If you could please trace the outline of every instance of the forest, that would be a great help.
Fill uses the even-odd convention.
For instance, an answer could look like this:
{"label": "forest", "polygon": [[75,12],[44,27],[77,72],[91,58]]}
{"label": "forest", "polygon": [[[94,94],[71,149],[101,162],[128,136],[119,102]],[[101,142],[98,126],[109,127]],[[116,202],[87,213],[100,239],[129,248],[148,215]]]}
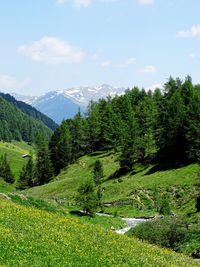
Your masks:
{"label": "forest", "polygon": [[7,142],[9,142],[13,140],[21,141],[22,140],[29,143],[33,143],[38,135],[42,133],[46,138],[48,140],[52,134],[52,130],[45,125],[41,120],[32,117],[23,112],[18,108],[16,103],[10,103],[7,101],[1,96],[0,97],[0,122],[1,120],[0,129],[0,140]]}
{"label": "forest", "polygon": [[132,89],[127,89],[124,95],[101,99],[97,102],[90,101],[85,117],[81,115],[80,111],[76,114],[74,118],[63,121],[61,125],[54,131],[49,143],[50,155],[56,176],[64,167],[73,162],[81,156],[97,151],[106,151],[113,150],[120,153],[120,172],[124,173],[131,170],[136,163],[150,163],[166,165],[179,165],[198,161],[199,157],[200,127],[200,85],[192,85],[192,80],[189,75],[183,82],[179,78],[173,79],[171,76],[164,85],[164,90],[157,89],[153,92],[150,90],[147,92],[136,87]]}

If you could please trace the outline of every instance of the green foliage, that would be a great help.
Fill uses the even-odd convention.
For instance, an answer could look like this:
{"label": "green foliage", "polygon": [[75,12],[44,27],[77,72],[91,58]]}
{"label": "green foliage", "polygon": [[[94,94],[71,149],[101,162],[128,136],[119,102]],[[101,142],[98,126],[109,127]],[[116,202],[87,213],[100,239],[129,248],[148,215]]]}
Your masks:
{"label": "green foliage", "polygon": [[19,110],[17,106],[12,103],[10,103],[5,100],[0,96],[0,140],[2,140],[8,142],[15,140],[19,141],[22,140],[33,143],[34,140],[39,133],[43,133],[48,139],[52,133],[51,129],[50,129],[41,122],[31,117]]}
{"label": "green foliage", "polygon": [[49,143],[49,147],[51,160],[53,165],[55,175],[58,175],[63,168],[67,167],[70,162],[72,157],[71,152],[72,149],[71,144],[71,138],[67,123],[63,119],[61,126],[56,129],[53,134]]}
{"label": "green foliage", "polygon": [[101,183],[101,179],[103,176],[103,166],[100,160],[96,160],[96,161],[94,165],[94,181],[96,185],[99,185]]}
{"label": "green foliage", "polygon": [[17,189],[23,190],[30,187],[34,185],[34,165],[32,157],[30,157],[26,165],[27,166],[23,166],[18,182]]}
{"label": "green foliage", "polygon": [[177,243],[181,243],[184,239],[186,234],[188,225],[185,219],[181,217],[167,217],[163,218],[158,218],[158,219],[143,223],[133,228],[128,232],[127,233],[128,236],[134,236],[140,239],[148,241],[148,242],[171,248],[175,249],[177,245]]}
{"label": "green foliage", "polygon": [[36,144],[36,160],[35,175],[34,173],[35,181],[32,183],[35,185],[42,185],[48,183],[53,177],[53,169],[52,164],[50,158],[48,147],[44,136],[39,136],[37,137]]}
{"label": "green foliage", "polygon": [[8,158],[7,154],[3,154],[5,155],[1,157],[0,162],[0,177],[2,177],[3,178],[5,182],[12,184],[15,182],[14,176],[10,168],[9,161],[8,163]]}
{"label": "green foliage", "polygon": [[98,203],[97,194],[96,194],[94,185],[92,181],[90,180],[87,181],[81,185],[78,189],[77,201],[79,201],[82,208],[84,212],[85,212],[90,215],[93,215],[94,213],[97,209]]}
{"label": "green foliage", "polygon": [[[55,130],[58,126],[55,122],[44,114],[39,111],[33,107],[29,105],[24,102],[16,100],[14,97],[9,94],[0,93],[0,96],[4,98],[7,101],[11,103],[12,103],[18,107],[21,111],[29,116],[33,117],[35,119],[39,120],[45,124],[48,127],[53,130]],[[19,138],[20,138],[20,134],[18,131],[17,134],[19,134]],[[14,139],[17,140],[19,139]]]}
{"label": "green foliage", "polygon": [[160,214],[164,215],[167,216],[165,215],[169,215],[171,214],[170,201],[169,196],[165,194],[165,195],[162,196],[160,211]]}
{"label": "green foliage", "polygon": [[189,228],[186,218],[180,216],[178,217],[170,217],[160,218],[141,224],[130,230],[126,233],[129,237],[133,236],[143,240],[145,240],[151,243],[160,245],[166,247],[171,248],[178,252],[183,252],[195,257],[196,254],[196,257],[200,248],[200,236],[199,225]]}

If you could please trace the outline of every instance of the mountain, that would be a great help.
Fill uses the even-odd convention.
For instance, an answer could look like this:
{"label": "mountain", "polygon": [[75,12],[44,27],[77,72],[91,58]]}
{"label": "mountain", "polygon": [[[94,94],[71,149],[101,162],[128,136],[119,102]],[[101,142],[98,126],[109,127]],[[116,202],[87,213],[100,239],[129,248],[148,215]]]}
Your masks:
{"label": "mountain", "polygon": [[37,96],[33,97],[25,96],[15,94],[11,94],[17,99],[25,102],[30,105],[34,107],[51,118],[57,123],[61,123],[62,119],[72,118],[77,113],[79,108],[84,112],[90,100],[99,101],[97,100],[101,98],[105,98],[108,96],[112,97],[116,95],[120,95],[124,93],[125,88],[121,87],[115,87],[105,84],[99,86],[92,86],[94,87],[86,86],[80,87],[54,91],[49,92],[41,96]]}
{"label": "mountain", "polygon": [[16,104],[6,101],[1,95],[0,98],[0,140],[7,141],[5,142],[9,142],[12,140],[23,141],[32,143],[38,134],[42,134],[46,136],[49,139],[52,133],[52,130],[45,125],[41,121],[37,120],[30,116],[24,113],[18,108]]}
{"label": "mountain", "polygon": [[5,100],[14,104],[18,107],[21,111],[29,116],[33,117],[33,118],[41,121],[48,127],[53,130],[55,130],[58,126],[53,120],[42,113],[35,108],[28,104],[24,102],[16,100],[14,97],[9,94],[0,93],[0,97],[1,95]]}

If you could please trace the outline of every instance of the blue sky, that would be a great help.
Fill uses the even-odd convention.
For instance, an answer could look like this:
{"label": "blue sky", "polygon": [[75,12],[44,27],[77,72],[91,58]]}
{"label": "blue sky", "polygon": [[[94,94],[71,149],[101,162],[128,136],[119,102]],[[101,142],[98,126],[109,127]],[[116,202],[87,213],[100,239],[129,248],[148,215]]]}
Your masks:
{"label": "blue sky", "polygon": [[85,85],[100,85],[105,83],[115,86],[153,88],[157,85],[165,83],[170,75],[175,78],[179,77],[183,80],[189,73],[195,84],[200,82],[200,0],[194,0],[70,0],[0,0],[0,90],[4,92],[15,92],[27,95],[38,95],[52,90],[63,89]]}

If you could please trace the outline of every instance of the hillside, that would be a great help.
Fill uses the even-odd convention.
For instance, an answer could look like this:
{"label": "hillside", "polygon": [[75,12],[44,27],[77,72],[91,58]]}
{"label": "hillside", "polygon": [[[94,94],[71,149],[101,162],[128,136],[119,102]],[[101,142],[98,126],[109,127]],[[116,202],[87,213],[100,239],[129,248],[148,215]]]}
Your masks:
{"label": "hillside", "polygon": [[5,142],[10,142],[11,140],[15,140],[19,141],[22,140],[26,142],[33,142],[35,138],[38,134],[43,134],[47,137],[45,138],[50,138],[52,131],[52,130],[45,125],[40,121],[33,118],[22,112],[16,105],[17,104],[10,103],[8,102],[0,96],[0,123],[1,121],[0,128],[0,140],[7,141]]}
{"label": "hillside", "polygon": [[[0,157],[6,153],[8,158],[8,163],[9,161],[10,166],[15,178],[15,180],[17,180],[21,171],[22,167],[27,163],[28,159],[26,158],[22,158],[23,155],[28,154],[31,152],[34,155],[33,147],[29,145],[24,142],[13,141],[10,143],[2,142],[1,140],[0,145]],[[5,192],[3,193],[11,192],[15,190],[15,184],[13,185],[7,184],[6,181],[5,183],[1,177],[0,179],[0,192]]]}
{"label": "hillside", "polygon": [[39,120],[44,123],[47,127],[53,130],[55,130],[56,129],[58,125],[50,118],[48,117],[44,114],[39,111],[35,108],[30,105],[29,105],[24,102],[16,100],[14,97],[9,94],[0,93],[0,97],[1,96],[7,101],[16,105],[21,111],[29,116],[33,117],[35,119]]}
{"label": "hillside", "polygon": [[119,176],[116,171],[119,169],[118,155],[114,153],[104,153],[91,156],[85,156],[79,159],[75,164],[69,165],[69,167],[58,175],[53,182],[42,186],[30,189],[26,191],[27,195],[39,198],[51,199],[56,197],[61,199],[65,202],[74,202],[78,187],[89,178],[93,179],[93,172],[94,162],[98,159],[103,163],[104,173],[101,186],[103,188],[102,193],[102,202],[116,202],[133,203],[133,205],[125,205],[117,207],[113,207],[105,208],[105,211],[113,213],[117,210],[118,214],[128,216],[130,217],[147,215],[155,215],[156,211],[154,208],[155,197],[154,193],[156,190],[160,198],[167,192],[171,199],[173,212],[184,213],[194,211],[196,198],[200,191],[198,186],[199,182],[198,172],[200,167],[196,164],[192,164],[174,169],[159,170],[155,171],[155,167],[153,165],[145,166],[139,165],[132,171],[124,175]]}
{"label": "hillside", "polygon": [[59,213],[43,211],[35,208],[17,204],[5,199],[1,198],[0,205],[1,212],[0,215],[0,257],[2,266],[96,266],[151,266],[167,266],[200,266],[199,263],[182,254],[178,254],[166,249],[162,249],[133,238],[133,239],[120,235],[91,224],[83,224],[77,219],[73,219],[65,216]]}

